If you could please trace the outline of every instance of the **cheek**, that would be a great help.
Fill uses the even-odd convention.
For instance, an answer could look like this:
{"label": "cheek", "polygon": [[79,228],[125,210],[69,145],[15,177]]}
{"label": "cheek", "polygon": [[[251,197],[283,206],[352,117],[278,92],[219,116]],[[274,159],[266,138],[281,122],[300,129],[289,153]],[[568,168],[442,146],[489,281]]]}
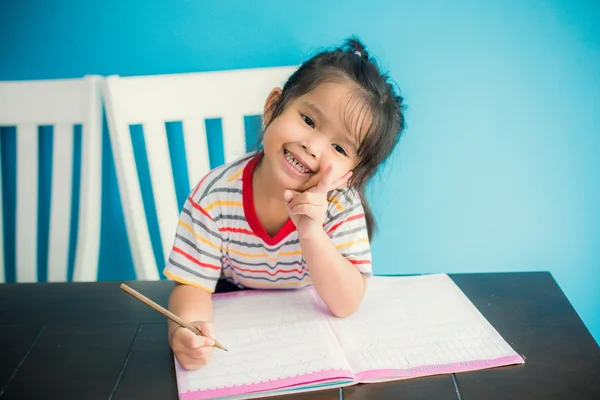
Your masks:
{"label": "cheek", "polygon": [[281,141],[282,138],[284,138],[286,130],[284,125],[280,119],[276,119],[275,121],[266,128],[264,135],[264,140],[270,142]]}
{"label": "cheek", "polygon": [[283,115],[275,121],[275,126],[278,137],[285,140],[290,140],[302,132],[302,129],[307,126],[299,119],[295,119],[292,115]]}
{"label": "cheek", "polygon": [[[340,179],[350,171],[352,171],[356,166],[356,164],[351,160],[347,159],[345,160],[341,160],[336,164],[335,168],[334,179]],[[354,176],[354,171],[353,174]]]}
{"label": "cheek", "polygon": [[341,172],[342,171],[346,172],[351,170],[356,167],[357,163],[355,162],[353,158],[351,158],[344,156],[340,156],[336,154],[331,157],[334,159],[336,169]]}
{"label": "cheek", "polygon": [[267,149],[277,144],[278,138],[278,134],[277,127],[275,124],[271,124],[265,131],[263,137],[263,146]]}

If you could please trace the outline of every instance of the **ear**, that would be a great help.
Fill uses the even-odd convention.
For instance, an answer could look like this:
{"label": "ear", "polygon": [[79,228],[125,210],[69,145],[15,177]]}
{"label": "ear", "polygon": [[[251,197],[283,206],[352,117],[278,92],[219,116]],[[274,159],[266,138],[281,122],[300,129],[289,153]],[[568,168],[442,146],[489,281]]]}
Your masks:
{"label": "ear", "polygon": [[281,89],[275,86],[272,90],[266,100],[263,113],[263,121],[265,126],[271,122],[272,114],[273,110],[280,98],[282,93]]}

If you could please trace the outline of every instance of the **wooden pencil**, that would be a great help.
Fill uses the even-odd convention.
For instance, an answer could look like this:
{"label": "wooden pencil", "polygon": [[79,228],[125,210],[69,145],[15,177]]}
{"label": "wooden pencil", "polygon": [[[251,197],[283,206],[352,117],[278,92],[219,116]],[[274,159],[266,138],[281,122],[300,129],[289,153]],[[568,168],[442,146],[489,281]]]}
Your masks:
{"label": "wooden pencil", "polygon": [[[200,336],[204,336],[200,330],[195,326],[189,323],[168,310],[164,308],[150,299],[123,283],[119,287],[126,292],[142,302],[165,316],[181,326],[186,328],[190,330]],[[220,344],[216,339],[212,338],[215,343],[215,347],[216,347],[225,351],[229,351],[225,347]]]}

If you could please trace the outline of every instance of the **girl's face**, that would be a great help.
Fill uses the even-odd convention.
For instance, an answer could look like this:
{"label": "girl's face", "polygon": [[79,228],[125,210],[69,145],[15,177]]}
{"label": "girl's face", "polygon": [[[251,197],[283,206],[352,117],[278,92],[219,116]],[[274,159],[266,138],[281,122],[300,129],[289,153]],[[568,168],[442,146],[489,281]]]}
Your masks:
{"label": "girl's face", "polygon": [[[291,101],[282,113],[267,126],[263,138],[264,157],[260,168],[266,168],[269,172],[268,177],[275,179],[273,183],[283,188],[302,192],[317,185],[330,164],[333,168],[333,181],[339,179],[358,164],[357,151],[361,138],[369,123],[369,116],[364,113],[360,103],[362,96],[356,96],[356,86],[346,83],[323,83],[311,91]],[[267,100],[265,111],[282,95],[281,90],[277,88],[272,91]],[[265,123],[269,120],[268,110],[265,112]]]}

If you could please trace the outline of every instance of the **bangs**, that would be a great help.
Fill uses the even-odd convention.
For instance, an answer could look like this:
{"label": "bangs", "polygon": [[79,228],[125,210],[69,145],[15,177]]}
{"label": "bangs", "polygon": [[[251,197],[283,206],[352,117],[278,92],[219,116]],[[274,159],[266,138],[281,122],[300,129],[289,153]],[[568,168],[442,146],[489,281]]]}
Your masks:
{"label": "bangs", "polygon": [[369,154],[369,150],[374,146],[380,126],[381,116],[379,115],[378,110],[371,97],[362,89],[358,87],[348,99],[343,109],[342,120],[347,131],[357,144],[357,156],[361,159],[365,154]]}

